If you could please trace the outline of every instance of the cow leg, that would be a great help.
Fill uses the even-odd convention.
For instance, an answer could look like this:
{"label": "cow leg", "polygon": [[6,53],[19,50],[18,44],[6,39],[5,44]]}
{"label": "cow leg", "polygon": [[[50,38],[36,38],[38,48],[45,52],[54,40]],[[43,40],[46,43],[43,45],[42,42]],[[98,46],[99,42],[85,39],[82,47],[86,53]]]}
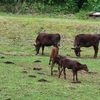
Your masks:
{"label": "cow leg", "polygon": [[63,70],[63,67],[61,67],[61,71],[59,68],[59,73],[58,77],[59,79]]}
{"label": "cow leg", "polygon": [[37,51],[36,55],[39,53],[40,47],[37,47]]}
{"label": "cow leg", "polygon": [[73,83],[75,80],[75,75],[76,75],[75,71],[73,71]]}
{"label": "cow leg", "polygon": [[65,68],[63,70],[64,75],[64,79],[66,79],[66,75]]}
{"label": "cow leg", "polygon": [[79,56],[77,57],[80,57],[81,56],[79,51]]}
{"label": "cow leg", "polygon": [[51,63],[51,58],[49,61],[49,66]]}
{"label": "cow leg", "polygon": [[98,50],[98,45],[94,45],[93,48],[94,46],[95,55],[94,53],[94,58],[97,58]]}
{"label": "cow leg", "polygon": [[78,73],[76,71],[76,81],[78,81],[78,76],[77,78]]}
{"label": "cow leg", "polygon": [[53,68],[55,63],[52,62],[51,69],[51,75],[53,75]]}
{"label": "cow leg", "polygon": [[58,70],[60,74],[60,66],[58,64]]}
{"label": "cow leg", "polygon": [[44,55],[44,46],[42,46],[42,55]]}

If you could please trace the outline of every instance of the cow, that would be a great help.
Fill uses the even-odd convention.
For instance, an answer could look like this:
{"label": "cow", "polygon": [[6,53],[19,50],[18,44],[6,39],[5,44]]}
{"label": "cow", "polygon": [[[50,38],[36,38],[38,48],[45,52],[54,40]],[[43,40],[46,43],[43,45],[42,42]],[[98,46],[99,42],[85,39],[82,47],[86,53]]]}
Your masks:
{"label": "cow", "polygon": [[[58,71],[61,71],[60,70],[61,64],[60,60],[61,62],[61,59],[65,59],[67,57],[65,56],[64,56],[57,54],[54,58],[51,65],[51,75],[53,75],[53,68],[56,63],[58,66]],[[59,73],[60,73],[61,72],[59,72]]]}
{"label": "cow", "polygon": [[58,47],[53,47],[50,55],[49,66],[52,60],[53,63],[53,61],[55,56],[58,55],[59,49]]}
{"label": "cow", "polygon": [[80,56],[81,49],[79,48],[84,47],[89,47],[93,46],[95,54],[94,52],[94,58],[97,58],[98,52],[98,47],[100,38],[100,34],[79,34],[75,37],[74,44],[74,48],[71,48],[75,50],[74,51],[77,57],[81,57]]}
{"label": "cow", "polygon": [[58,47],[60,43],[60,38],[61,40],[60,34],[52,34],[40,33],[37,37],[35,42],[37,43],[35,44],[34,45],[36,49],[36,56],[39,52],[41,46],[42,48],[42,55],[44,55],[44,47],[47,46],[52,46],[53,44],[54,47]]}
{"label": "cow", "polygon": [[75,81],[75,77],[76,75],[76,80],[78,83],[78,71],[80,70],[84,70],[88,72],[89,71],[87,65],[86,64],[82,64],[75,60],[67,59],[69,58],[63,58],[62,60],[61,56],[57,56],[56,60],[57,58],[59,62],[61,67],[59,69],[59,73],[58,77],[60,78],[62,71],[64,72],[64,79],[66,79],[66,75],[65,68],[70,69],[72,69],[73,75],[73,83]]}

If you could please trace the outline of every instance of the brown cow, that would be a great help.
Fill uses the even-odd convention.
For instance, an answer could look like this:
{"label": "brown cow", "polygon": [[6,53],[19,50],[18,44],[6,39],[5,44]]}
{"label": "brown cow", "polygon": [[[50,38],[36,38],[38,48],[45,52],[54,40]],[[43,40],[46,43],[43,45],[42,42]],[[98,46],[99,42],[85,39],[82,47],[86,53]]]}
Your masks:
{"label": "brown cow", "polygon": [[[66,75],[65,68],[72,69],[73,75],[73,81],[75,81],[75,75],[76,77],[76,81],[78,81],[78,78],[77,73],[79,70],[83,70],[88,71],[88,68],[86,64],[82,64],[75,60],[71,60],[66,58],[62,58],[62,56],[61,55],[57,55],[56,58],[57,59],[59,64],[61,67],[59,69],[59,77],[58,75],[59,79],[62,71],[64,72],[64,77],[66,80]],[[61,70],[60,71],[60,69],[61,69]]]}
{"label": "brown cow", "polygon": [[81,52],[80,48],[83,47],[89,47],[93,46],[95,53],[94,54],[94,58],[96,58],[98,53],[98,47],[100,38],[100,34],[80,34],[76,36],[74,42],[74,48],[71,49],[74,49],[75,53],[77,57],[80,57],[80,52]]}
{"label": "brown cow", "polygon": [[50,55],[49,66],[52,60],[53,63],[54,59],[54,58],[57,54],[58,56],[59,48],[57,47],[53,47]]}
{"label": "brown cow", "polygon": [[52,34],[40,33],[37,37],[35,42],[37,43],[35,44],[34,45],[36,49],[36,56],[39,52],[41,46],[42,48],[42,56],[44,53],[44,47],[47,46],[52,46],[53,44],[54,47],[58,47],[60,42],[61,37],[60,36],[59,34]]}
{"label": "brown cow", "polygon": [[[66,57],[65,56],[57,55],[56,55],[53,60],[52,64],[51,65],[51,75],[53,75],[53,68],[56,63],[58,66],[58,71],[61,71],[60,70],[61,64],[60,60],[61,62],[61,59],[65,59]],[[60,73],[61,72],[59,72],[59,73]]]}

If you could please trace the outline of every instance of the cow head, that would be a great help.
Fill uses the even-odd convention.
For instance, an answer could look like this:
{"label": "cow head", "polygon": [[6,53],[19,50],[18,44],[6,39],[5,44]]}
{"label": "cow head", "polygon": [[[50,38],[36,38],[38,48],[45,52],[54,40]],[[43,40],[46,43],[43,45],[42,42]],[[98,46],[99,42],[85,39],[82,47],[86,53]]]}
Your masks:
{"label": "cow head", "polygon": [[39,46],[36,44],[34,44],[36,52],[36,56],[39,52]]}
{"label": "cow head", "polygon": [[58,54],[58,56],[57,54],[54,58],[54,62],[60,66],[62,66],[62,60],[66,59],[66,56],[63,56]]}
{"label": "cow head", "polygon": [[80,53],[81,51],[79,45],[78,47],[72,48],[70,49],[73,49],[77,57],[80,57]]}
{"label": "cow head", "polygon": [[60,55],[56,55],[54,58],[54,62],[58,64],[60,67],[61,65],[61,56]]}
{"label": "cow head", "polygon": [[82,65],[82,69],[88,72],[89,71],[87,66],[88,65],[84,64]]}

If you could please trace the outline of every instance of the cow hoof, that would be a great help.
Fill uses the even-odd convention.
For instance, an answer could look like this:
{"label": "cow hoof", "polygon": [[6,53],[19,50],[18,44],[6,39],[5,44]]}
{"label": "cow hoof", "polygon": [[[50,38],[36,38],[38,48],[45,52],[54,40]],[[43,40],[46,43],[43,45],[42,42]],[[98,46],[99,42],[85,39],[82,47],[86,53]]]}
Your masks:
{"label": "cow hoof", "polygon": [[53,75],[51,72],[51,77]]}
{"label": "cow hoof", "polygon": [[66,76],[63,78],[66,79]]}
{"label": "cow hoof", "polygon": [[64,78],[65,80],[67,79],[65,78]]}

